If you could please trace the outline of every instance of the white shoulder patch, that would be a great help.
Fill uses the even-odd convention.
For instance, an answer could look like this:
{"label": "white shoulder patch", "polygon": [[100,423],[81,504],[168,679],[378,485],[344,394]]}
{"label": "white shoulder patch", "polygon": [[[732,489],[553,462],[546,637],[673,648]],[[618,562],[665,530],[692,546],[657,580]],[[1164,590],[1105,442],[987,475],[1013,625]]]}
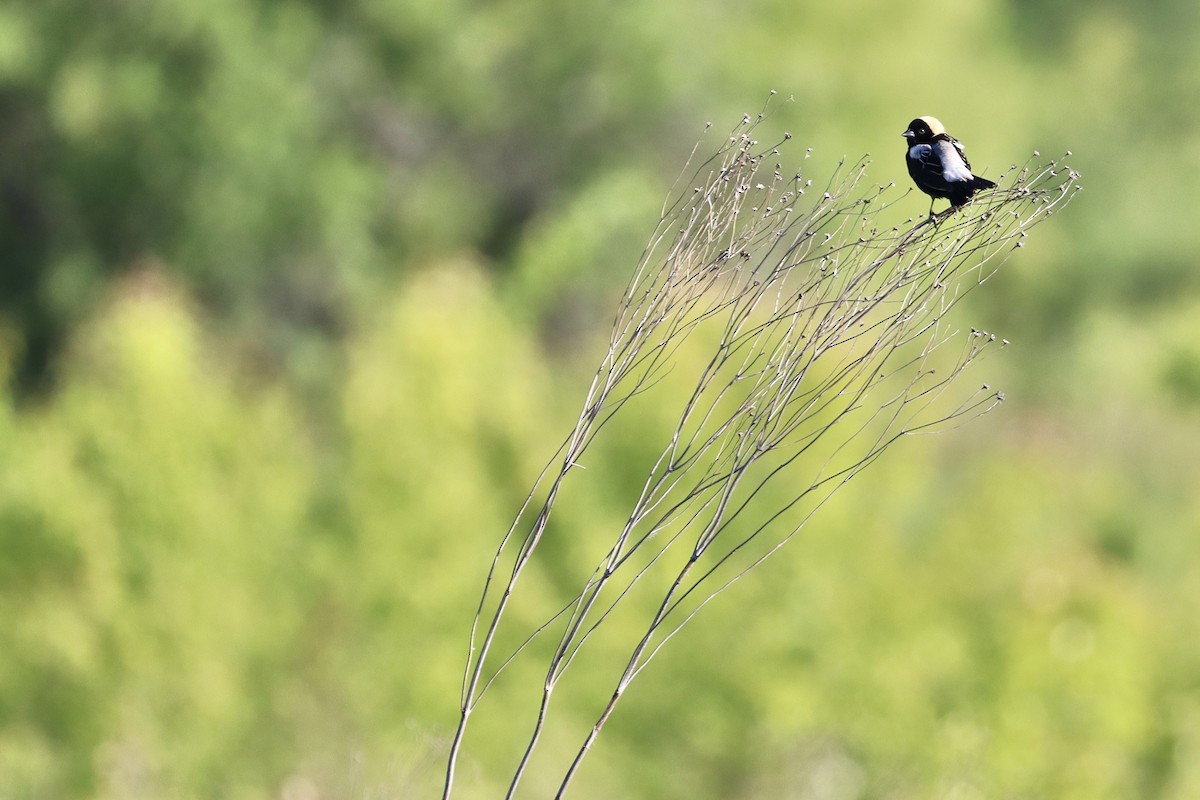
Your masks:
{"label": "white shoulder patch", "polygon": [[908,151],[908,158],[914,160],[920,160],[928,155],[932,150],[932,146],[926,143],[912,145]]}

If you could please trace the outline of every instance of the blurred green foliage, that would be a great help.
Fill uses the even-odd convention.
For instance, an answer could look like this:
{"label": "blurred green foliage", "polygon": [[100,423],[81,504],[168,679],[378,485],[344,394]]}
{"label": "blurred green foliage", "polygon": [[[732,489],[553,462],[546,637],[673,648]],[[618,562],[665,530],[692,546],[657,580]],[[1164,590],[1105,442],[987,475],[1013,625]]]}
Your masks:
{"label": "blurred green foliage", "polygon": [[[824,509],[799,539],[699,618],[636,683],[578,780],[577,797],[1191,798],[1200,795],[1200,481],[1194,443],[1200,440],[1200,230],[1193,218],[1200,201],[1200,11],[1194,2],[837,4],[636,4],[398,0],[97,3],[0,3],[0,359],[11,390],[0,411],[0,798],[431,797],[454,714],[470,616],[488,559],[540,466],[570,426],[614,301],[657,217],[663,196],[707,120],[721,132],[779,89],[773,126],[814,147],[812,170],[871,151],[873,180],[905,182],[899,133],[914,115],[936,113],[966,144],[977,169],[992,177],[1030,153],[1073,150],[1086,192],[958,312],[962,323],[1000,332],[1015,344],[976,373],[1011,396],[996,415],[948,435],[905,442]],[[611,467],[644,462],[656,449],[634,427],[604,450],[611,466],[581,480],[565,502],[517,613],[545,614],[627,510],[632,476]],[[488,699],[519,711],[475,735],[460,777],[464,797],[496,797],[540,680],[533,671]],[[549,751],[569,752],[595,714],[587,695],[562,698],[563,735]],[[550,775],[534,778],[530,796],[548,793]]]}

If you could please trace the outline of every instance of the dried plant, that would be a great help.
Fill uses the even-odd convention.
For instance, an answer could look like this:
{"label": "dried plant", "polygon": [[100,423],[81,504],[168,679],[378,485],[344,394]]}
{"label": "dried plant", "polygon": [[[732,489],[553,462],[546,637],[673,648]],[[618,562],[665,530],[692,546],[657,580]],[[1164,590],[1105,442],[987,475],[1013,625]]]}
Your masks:
{"label": "dried plant", "polygon": [[[589,640],[637,588],[655,599],[608,699],[562,776],[557,796],[562,796],[632,680],[704,605],[789,542],[832,494],[904,436],[943,430],[993,409],[1004,397],[986,386],[955,392],[964,372],[983,351],[1006,342],[980,330],[959,334],[946,316],[968,291],[984,283],[1022,242],[1030,228],[1066,204],[1078,188],[1078,174],[1060,163],[1015,167],[962,210],[894,226],[880,222],[908,191],[866,183],[867,160],[842,165],[823,188],[781,164],[792,136],[763,147],[754,136],[764,116],[745,117],[711,157],[697,164],[696,149],[619,304],[610,341],[574,428],[543,471],[493,558],[472,628],[461,698],[461,718],[450,748],[443,798],[450,798],[467,725],[486,692],[525,647],[538,636],[556,638],[526,747],[514,769],[507,797],[513,797],[544,732],[555,687]],[[541,543],[564,483],[608,424],[673,371],[695,362],[679,358],[684,344],[709,348],[679,401],[679,414],[620,530],[615,530],[604,555],[570,601],[519,638],[525,644],[498,658],[492,652],[513,593]],[[789,494],[763,492],[770,482],[796,488]]]}

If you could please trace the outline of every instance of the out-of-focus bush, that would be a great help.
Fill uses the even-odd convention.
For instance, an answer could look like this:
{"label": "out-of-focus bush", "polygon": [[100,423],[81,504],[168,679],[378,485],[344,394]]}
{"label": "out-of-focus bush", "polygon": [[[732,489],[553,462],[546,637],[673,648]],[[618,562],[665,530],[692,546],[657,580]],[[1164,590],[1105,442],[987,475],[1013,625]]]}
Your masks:
{"label": "out-of-focus bush", "polygon": [[[222,338],[169,283],[147,275],[127,283],[72,349],[61,392],[39,411],[4,412],[0,464],[0,647],[0,795],[33,797],[260,796],[313,786],[327,793],[423,796],[433,791],[457,693],[467,624],[491,547],[572,413],[575,376],[552,376],[536,356],[533,329],[507,319],[480,269],[446,262],[389,299],[349,344],[339,423],[315,435],[296,396],[275,381],[247,381],[219,357]],[[1188,632],[1200,607],[1192,520],[1200,516],[1190,449],[1198,423],[1167,399],[1146,402],[1131,427],[1121,397],[1081,398],[1075,424],[1009,405],[965,431],[904,443],[824,509],[783,555],[715,603],[648,671],[613,721],[577,784],[580,797],[758,797],[823,785],[857,796],[922,797],[948,790],[1103,798],[1150,794],[1182,799],[1196,789],[1199,648]],[[558,576],[577,572],[629,503],[619,473],[598,462],[576,486],[528,585],[528,613],[541,615],[563,598]],[[514,742],[532,721],[515,716],[477,741],[460,781],[482,795],[494,794]],[[650,446],[635,426],[599,458],[648,459]],[[574,726],[590,724],[583,706],[561,709]],[[1011,352],[976,369],[1011,369]]]}

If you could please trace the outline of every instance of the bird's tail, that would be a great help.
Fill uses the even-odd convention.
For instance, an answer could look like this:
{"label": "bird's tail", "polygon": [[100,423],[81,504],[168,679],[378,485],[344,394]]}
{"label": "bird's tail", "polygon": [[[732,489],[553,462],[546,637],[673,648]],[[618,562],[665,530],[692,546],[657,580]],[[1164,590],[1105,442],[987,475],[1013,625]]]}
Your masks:
{"label": "bird's tail", "polygon": [[987,189],[995,188],[997,184],[989,179],[973,176],[971,182],[960,184],[956,187],[959,191],[949,196],[952,207],[957,208],[965,204],[979,191]]}

